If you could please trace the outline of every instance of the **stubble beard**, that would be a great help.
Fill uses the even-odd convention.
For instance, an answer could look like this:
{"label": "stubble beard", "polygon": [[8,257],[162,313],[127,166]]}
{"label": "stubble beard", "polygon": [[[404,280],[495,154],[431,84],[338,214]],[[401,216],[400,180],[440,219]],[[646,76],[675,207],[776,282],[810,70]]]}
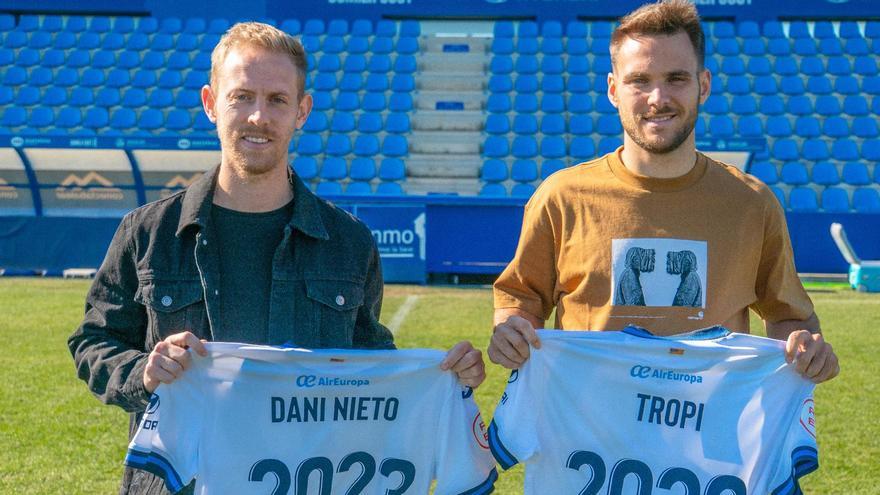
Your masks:
{"label": "stubble beard", "polygon": [[[662,139],[654,141],[649,140],[639,129],[634,116],[621,117],[621,123],[627,135],[641,148],[650,153],[659,155],[671,153],[679,148],[688,138],[694,130],[699,108],[699,93],[698,91],[697,100],[690,108],[693,109],[679,128],[677,128],[670,139]],[[681,115],[680,110],[676,114]]]}

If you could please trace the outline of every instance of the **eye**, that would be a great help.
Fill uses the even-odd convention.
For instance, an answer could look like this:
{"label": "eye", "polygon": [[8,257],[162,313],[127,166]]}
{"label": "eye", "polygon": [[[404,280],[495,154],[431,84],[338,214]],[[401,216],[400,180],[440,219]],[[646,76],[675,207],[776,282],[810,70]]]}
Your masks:
{"label": "eye", "polygon": [[232,96],[233,101],[238,102],[245,102],[250,101],[250,96],[246,94],[240,93],[241,94],[236,94]]}

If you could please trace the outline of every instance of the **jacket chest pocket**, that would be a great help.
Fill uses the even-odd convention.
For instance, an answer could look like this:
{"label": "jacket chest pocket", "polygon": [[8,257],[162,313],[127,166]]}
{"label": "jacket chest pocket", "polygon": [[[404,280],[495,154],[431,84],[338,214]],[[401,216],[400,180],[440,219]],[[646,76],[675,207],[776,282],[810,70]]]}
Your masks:
{"label": "jacket chest pocket", "polygon": [[135,301],[145,306],[148,316],[148,327],[146,343],[148,349],[152,349],[155,344],[172,334],[189,331],[201,338],[209,338],[208,326],[201,283],[197,280],[165,280],[152,279],[141,282],[135,296]]}
{"label": "jacket chest pocket", "polygon": [[305,280],[306,292],[312,310],[316,332],[316,345],[322,347],[348,348],[352,346],[354,331],[358,309],[363,305],[364,293],[362,285],[354,282],[335,280]]}

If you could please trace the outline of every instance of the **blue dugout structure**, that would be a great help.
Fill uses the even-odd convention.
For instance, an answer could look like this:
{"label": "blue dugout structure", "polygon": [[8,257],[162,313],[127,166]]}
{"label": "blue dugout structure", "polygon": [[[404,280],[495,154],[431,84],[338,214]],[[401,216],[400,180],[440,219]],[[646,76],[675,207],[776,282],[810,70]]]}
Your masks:
{"label": "blue dugout structure", "polygon": [[[216,138],[136,137],[30,137],[0,136],[0,267],[11,272],[36,271],[58,273],[67,268],[98,267],[121,216],[127,211],[183,189],[202,172],[219,161],[219,142]],[[424,283],[429,274],[498,274],[513,256],[519,235],[525,198],[462,197],[447,195],[409,196],[364,196],[336,196],[328,198],[364,220],[371,229],[380,249],[386,281]],[[851,234],[851,242],[867,259],[880,258],[880,214],[787,212],[787,217],[794,247],[797,266],[800,272],[845,273],[848,267],[827,232],[831,223],[841,222]],[[698,148],[745,154],[763,147],[763,140],[698,141]]]}

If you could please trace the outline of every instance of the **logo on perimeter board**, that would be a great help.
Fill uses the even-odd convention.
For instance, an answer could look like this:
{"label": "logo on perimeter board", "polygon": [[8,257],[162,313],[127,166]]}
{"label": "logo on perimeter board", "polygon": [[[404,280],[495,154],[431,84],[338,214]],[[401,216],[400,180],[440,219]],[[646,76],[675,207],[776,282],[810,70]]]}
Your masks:
{"label": "logo on perimeter board", "polygon": [[485,424],[482,419],[481,414],[478,412],[473,421],[472,426],[472,432],[475,439],[482,449],[489,449],[488,440],[488,435]]}
{"label": "logo on perimeter board", "polygon": [[814,438],[816,437],[815,426],[814,406],[814,402],[812,398],[808,398],[803,403],[800,415],[800,423],[805,430]]}
{"label": "logo on perimeter board", "polygon": [[146,414],[151,414],[157,411],[159,407],[160,403],[160,398],[157,394],[153,394],[150,398],[149,403],[146,409]]}

